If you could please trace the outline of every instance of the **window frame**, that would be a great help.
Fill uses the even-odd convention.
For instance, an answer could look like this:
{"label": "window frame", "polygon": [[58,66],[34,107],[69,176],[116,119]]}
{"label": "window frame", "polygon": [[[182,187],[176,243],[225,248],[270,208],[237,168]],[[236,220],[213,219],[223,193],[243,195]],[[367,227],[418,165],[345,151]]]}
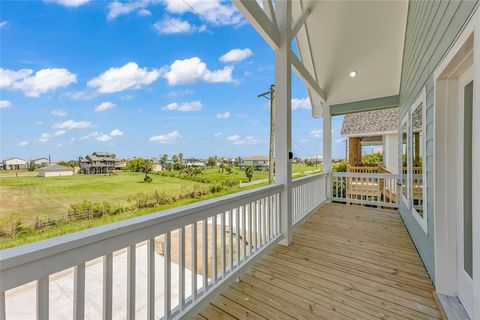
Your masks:
{"label": "window frame", "polygon": [[[408,132],[409,136],[407,139],[407,144],[410,143],[410,159],[408,160],[407,171],[410,178],[408,184],[411,191],[409,200],[411,213],[426,234],[427,234],[427,220],[428,213],[427,206],[428,208],[427,198],[428,200],[427,192],[428,186],[427,182],[426,161],[427,163],[426,148],[427,137],[426,130],[426,87],[424,87],[415,101],[410,107],[408,111],[409,123],[409,128]],[[413,204],[413,137],[413,113],[420,104],[422,107],[422,135],[421,140],[422,170],[422,199],[423,203],[422,207],[423,211],[423,217],[418,213]]]}
{"label": "window frame", "polygon": [[[411,207],[410,181],[410,177],[409,172],[411,168],[410,162],[411,154],[409,142],[410,130],[409,131],[410,123],[410,109],[408,109],[406,113],[403,117],[400,122],[400,132],[399,136],[400,146],[400,155],[399,159],[400,167],[400,185],[399,183],[401,197],[402,201],[409,211]],[[406,126],[406,142],[407,160],[406,158],[407,164],[407,173],[404,173],[403,166],[403,129],[404,123]],[[406,190],[406,194],[407,192],[406,198],[403,192],[403,182],[405,178]]]}

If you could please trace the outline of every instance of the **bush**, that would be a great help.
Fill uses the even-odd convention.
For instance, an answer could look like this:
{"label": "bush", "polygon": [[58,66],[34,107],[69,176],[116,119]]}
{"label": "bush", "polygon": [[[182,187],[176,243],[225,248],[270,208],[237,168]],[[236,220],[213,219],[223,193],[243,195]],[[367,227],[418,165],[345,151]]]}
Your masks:
{"label": "bush", "polygon": [[23,225],[23,220],[20,214],[13,212],[4,216],[0,217],[0,236],[10,237],[14,237],[20,233],[22,232],[24,226]]}
{"label": "bush", "polygon": [[332,172],[346,172],[347,167],[347,163],[348,164],[346,160],[342,160],[337,162],[332,163]]}
{"label": "bush", "polygon": [[150,176],[146,176],[144,179],[144,182],[147,183],[151,183],[153,180]]}
{"label": "bush", "polygon": [[380,153],[374,153],[372,154],[367,154],[362,156],[362,164],[365,166],[378,166],[383,164],[383,155]]}

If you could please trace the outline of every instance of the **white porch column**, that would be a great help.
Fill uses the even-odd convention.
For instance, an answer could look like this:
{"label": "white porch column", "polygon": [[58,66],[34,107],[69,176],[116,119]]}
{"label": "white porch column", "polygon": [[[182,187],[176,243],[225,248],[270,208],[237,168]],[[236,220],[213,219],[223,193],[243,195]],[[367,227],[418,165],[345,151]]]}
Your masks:
{"label": "white porch column", "polygon": [[[323,108],[323,170],[330,175],[331,171],[332,153],[332,124],[330,112],[328,105],[324,105]],[[327,196],[327,200],[331,200],[331,179],[329,175],[326,180],[327,180],[327,186],[326,190]]]}
{"label": "white porch column", "polygon": [[287,245],[292,241],[292,208],[291,185],[291,161],[289,158],[289,152],[291,152],[291,73],[292,69],[290,60],[291,44],[289,40],[289,36],[291,28],[291,1],[280,0],[276,2],[277,19],[279,26],[281,44],[279,48],[275,50],[275,96],[276,110],[275,119],[276,123],[275,140],[275,169],[276,183],[285,185],[285,189],[281,196],[280,202],[281,212],[281,230],[284,237],[280,244]]}

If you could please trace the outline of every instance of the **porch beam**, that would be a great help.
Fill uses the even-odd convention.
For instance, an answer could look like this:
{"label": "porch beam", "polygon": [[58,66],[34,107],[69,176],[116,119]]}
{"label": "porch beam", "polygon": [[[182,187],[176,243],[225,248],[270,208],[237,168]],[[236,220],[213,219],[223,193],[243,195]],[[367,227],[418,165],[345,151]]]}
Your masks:
{"label": "porch beam", "polygon": [[283,237],[280,243],[284,245],[289,245],[292,240],[293,231],[291,183],[292,183],[291,172],[291,161],[289,155],[291,151],[292,140],[291,117],[291,72],[292,68],[291,59],[291,41],[287,41],[289,37],[291,25],[291,1],[277,1],[276,6],[280,32],[282,40],[279,48],[275,50],[275,90],[276,94],[275,105],[276,110],[275,117],[276,124],[275,137],[275,167],[276,175],[275,182],[278,184],[283,184],[285,188],[280,197],[280,218],[281,230]]}
{"label": "porch beam", "polygon": [[290,50],[290,58],[293,69],[299,78],[303,80],[304,82],[309,88],[317,93],[321,99],[323,103],[326,101],[326,94],[324,90],[320,87],[315,79],[305,67],[295,54]]}
{"label": "porch beam", "polygon": [[306,20],[309,16],[311,12],[311,10],[310,8],[306,8],[298,18],[295,22],[291,32],[290,39],[293,40],[293,39],[296,35],[300,29],[304,24]]}
{"label": "porch beam", "polygon": [[278,49],[280,46],[280,36],[277,25],[272,21],[269,18],[265,12],[258,4],[256,1],[248,0],[232,0],[234,5],[264,39],[273,49]]}
{"label": "porch beam", "polygon": [[371,99],[352,102],[339,104],[335,104],[331,105],[330,110],[332,115],[342,115],[352,113],[371,111],[395,107],[399,107],[399,95],[390,96],[382,97]]}
{"label": "porch beam", "polygon": [[278,23],[276,17],[275,11],[273,5],[272,0],[262,0],[264,12],[265,12],[267,16],[274,25],[274,26],[278,33]]}

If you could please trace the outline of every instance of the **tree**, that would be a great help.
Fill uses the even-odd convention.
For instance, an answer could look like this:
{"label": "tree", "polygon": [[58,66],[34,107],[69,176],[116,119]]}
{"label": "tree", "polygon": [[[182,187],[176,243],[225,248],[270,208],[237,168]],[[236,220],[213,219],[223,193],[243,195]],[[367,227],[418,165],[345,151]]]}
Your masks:
{"label": "tree", "polygon": [[151,159],[141,159],[139,167],[141,172],[142,172],[145,174],[144,181],[148,183],[152,182],[152,178],[147,175],[154,170],[154,165],[155,165],[153,160]]}
{"label": "tree", "polygon": [[175,163],[179,162],[179,157],[178,156],[174,154],[172,157],[173,162]]}
{"label": "tree", "polygon": [[162,166],[162,168],[164,167],[168,160],[168,156],[167,154],[163,154],[160,159],[160,162]]}
{"label": "tree", "polygon": [[178,156],[180,162],[183,162],[183,153],[179,153]]}
{"label": "tree", "polygon": [[225,169],[228,174],[231,174],[233,171],[232,166],[230,165],[226,165]]}
{"label": "tree", "polygon": [[234,164],[234,165],[238,167],[240,164],[242,160],[242,159],[239,155],[236,159],[235,157]]}
{"label": "tree", "polygon": [[36,167],[35,161],[33,160],[31,160],[29,164],[28,171],[34,171]]}
{"label": "tree", "polygon": [[251,182],[254,174],[254,170],[255,170],[253,166],[250,165],[245,168],[245,174],[249,181],[250,182]]}
{"label": "tree", "polygon": [[214,157],[209,157],[207,161],[207,166],[212,168],[216,167],[217,163],[217,162]]}

